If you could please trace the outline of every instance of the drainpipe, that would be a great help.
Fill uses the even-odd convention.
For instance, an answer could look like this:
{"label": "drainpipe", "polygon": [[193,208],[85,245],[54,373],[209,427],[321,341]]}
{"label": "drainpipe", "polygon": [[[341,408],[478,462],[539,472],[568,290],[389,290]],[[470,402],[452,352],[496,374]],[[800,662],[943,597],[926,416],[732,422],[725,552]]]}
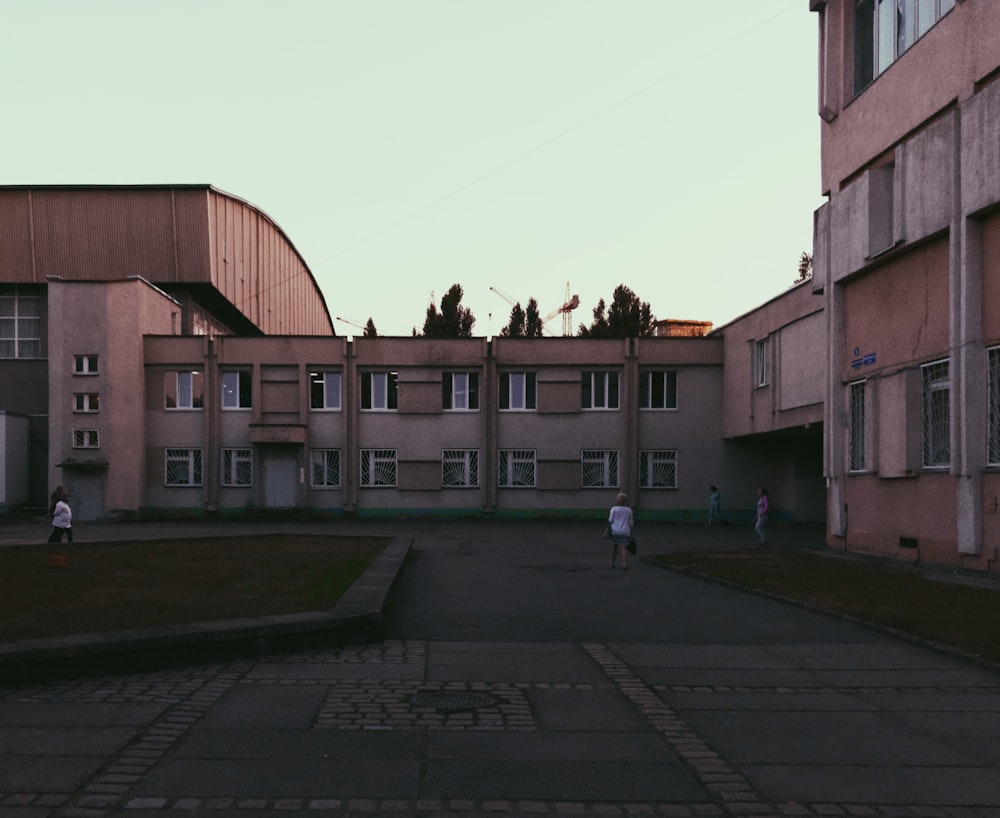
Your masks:
{"label": "drainpipe", "polygon": [[205,361],[203,404],[205,454],[202,465],[205,490],[205,510],[214,512],[219,510],[219,483],[218,474],[220,453],[219,432],[221,403],[214,338],[207,336],[203,353]]}

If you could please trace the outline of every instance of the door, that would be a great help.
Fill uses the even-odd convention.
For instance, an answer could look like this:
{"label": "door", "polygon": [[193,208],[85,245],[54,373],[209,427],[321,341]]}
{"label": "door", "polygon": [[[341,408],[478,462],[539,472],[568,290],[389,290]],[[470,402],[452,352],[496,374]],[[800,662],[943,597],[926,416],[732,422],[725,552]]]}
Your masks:
{"label": "door", "polygon": [[262,457],[264,501],[265,508],[293,508],[298,506],[298,486],[300,481],[298,447],[294,446],[264,446],[261,451]]}

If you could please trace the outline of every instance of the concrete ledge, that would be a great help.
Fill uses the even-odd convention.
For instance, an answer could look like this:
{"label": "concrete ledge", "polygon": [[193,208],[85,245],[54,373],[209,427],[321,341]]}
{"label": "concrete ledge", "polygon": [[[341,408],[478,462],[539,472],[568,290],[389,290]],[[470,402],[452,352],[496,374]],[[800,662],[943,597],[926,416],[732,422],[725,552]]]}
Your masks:
{"label": "concrete ledge", "polygon": [[412,539],[398,537],[391,541],[356,582],[348,589],[332,610],[270,615],[157,628],[137,629],[0,643],[0,687],[14,687],[33,682],[62,678],[152,671],[172,666],[229,660],[244,657],[380,641],[384,610],[410,553]]}

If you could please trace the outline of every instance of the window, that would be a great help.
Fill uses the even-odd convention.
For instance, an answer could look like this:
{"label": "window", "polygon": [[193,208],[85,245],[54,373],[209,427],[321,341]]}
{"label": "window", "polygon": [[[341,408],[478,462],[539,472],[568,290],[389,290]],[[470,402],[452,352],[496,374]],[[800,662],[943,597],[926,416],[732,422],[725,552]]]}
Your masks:
{"label": "window", "polygon": [[927,468],[937,468],[950,466],[950,395],[949,360],[928,363],[922,367],[923,433],[923,465]]}
{"label": "window", "polygon": [[99,395],[95,393],[76,393],[74,396],[74,412],[79,413],[95,413],[99,411]]}
{"label": "window", "polygon": [[755,347],[754,372],[756,386],[760,387],[769,385],[769,368],[768,364],[769,352],[769,339],[765,338],[756,342]]}
{"label": "window", "polygon": [[310,407],[314,410],[341,410],[341,387],[342,377],[340,371],[318,371],[310,373],[311,392]]}
{"label": "window", "polygon": [[361,406],[362,410],[383,411],[397,410],[397,390],[398,376],[396,372],[363,372],[361,378],[362,382],[361,395]]}
{"label": "window", "polygon": [[164,404],[166,409],[176,409],[183,410],[200,409],[204,407],[203,384],[203,374],[199,371],[166,371],[164,375]]}
{"label": "window", "polygon": [[444,410],[479,410],[479,376],[477,372],[453,372],[444,374],[442,380],[442,405]]}
{"label": "window", "polygon": [[536,409],[536,372],[509,372],[499,374],[499,410],[528,411]]}
{"label": "window", "polygon": [[677,489],[677,455],[676,450],[647,450],[640,452],[640,488],[653,489]]}
{"label": "window", "polygon": [[859,93],[907,50],[943,16],[954,8],[955,0],[856,0],[854,24],[854,93]]}
{"label": "window", "polygon": [[74,355],[74,374],[81,375],[94,375],[98,374],[98,356],[94,355]]}
{"label": "window", "polygon": [[866,407],[865,403],[866,395],[866,381],[861,381],[849,384],[849,471],[864,471],[866,467]]}
{"label": "window", "polygon": [[227,448],[222,450],[222,485],[229,487],[252,486],[252,448]]}
{"label": "window", "polygon": [[165,486],[202,486],[202,449],[168,448],[165,451]]}
{"label": "window", "polygon": [[994,347],[988,351],[988,442],[987,463],[991,466],[1000,466],[1000,347]]}
{"label": "window", "polygon": [[20,295],[15,287],[13,293],[7,292],[0,294],[0,358],[41,358],[41,336],[40,299],[36,296]]}
{"label": "window", "polygon": [[582,474],[581,483],[582,488],[617,488],[619,484],[618,464],[619,460],[617,450],[583,450],[581,457]]}
{"label": "window", "polygon": [[313,449],[310,454],[311,468],[311,486],[318,488],[335,488],[340,486],[340,451],[336,449]]}
{"label": "window", "polygon": [[73,448],[80,449],[90,449],[99,448],[99,431],[95,429],[73,429]]}
{"label": "window", "polygon": [[617,409],[619,405],[619,373],[612,371],[597,371],[593,372],[583,372],[581,382],[581,408],[586,410],[595,409]]}
{"label": "window", "polygon": [[395,487],[397,482],[396,449],[361,449],[361,487]]}
{"label": "window", "polygon": [[222,406],[224,410],[239,410],[252,408],[251,372],[243,370],[237,371],[222,371]]}
{"label": "window", "polygon": [[498,452],[498,486],[505,488],[533,488],[535,484],[535,450],[525,450],[503,449]]}
{"label": "window", "polygon": [[478,487],[479,483],[478,474],[478,449],[445,449],[442,453],[442,486],[447,487]]}
{"label": "window", "polygon": [[650,409],[673,410],[677,409],[677,371],[645,371],[640,373],[639,404],[639,409]]}

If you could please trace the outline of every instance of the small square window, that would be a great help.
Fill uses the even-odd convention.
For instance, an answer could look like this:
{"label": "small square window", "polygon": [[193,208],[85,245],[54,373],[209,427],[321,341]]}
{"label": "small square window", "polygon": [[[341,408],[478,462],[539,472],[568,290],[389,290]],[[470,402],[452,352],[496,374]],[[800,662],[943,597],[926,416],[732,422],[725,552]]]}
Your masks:
{"label": "small square window", "polygon": [[201,371],[166,371],[164,375],[164,405],[166,409],[187,410],[202,409],[204,405],[203,384],[203,375]]}
{"label": "small square window", "polygon": [[73,448],[80,449],[94,449],[99,448],[100,444],[99,439],[99,431],[96,429],[73,429]]}
{"label": "small square window", "polygon": [[442,381],[442,405],[444,410],[459,411],[474,411],[479,409],[479,376],[477,372],[452,372],[443,374]]}
{"label": "small square window", "polygon": [[99,411],[99,395],[95,393],[76,393],[74,396],[74,412],[79,413],[95,413]]}
{"label": "small square window", "polygon": [[361,376],[361,409],[371,411],[395,411],[397,407],[397,394],[398,376],[396,372],[363,372]]}
{"label": "small square window", "polygon": [[677,372],[669,370],[652,370],[640,372],[639,409],[677,410]]}
{"label": "small square window", "polygon": [[74,355],[74,374],[81,375],[94,375],[98,374],[98,355]]}
{"label": "small square window", "polygon": [[583,372],[581,379],[581,408],[585,410],[615,410],[619,408],[619,373],[615,371],[596,371],[594,372]]}
{"label": "small square window", "polygon": [[506,372],[499,375],[499,409],[511,411],[532,411],[537,409],[536,388],[536,372]]}

